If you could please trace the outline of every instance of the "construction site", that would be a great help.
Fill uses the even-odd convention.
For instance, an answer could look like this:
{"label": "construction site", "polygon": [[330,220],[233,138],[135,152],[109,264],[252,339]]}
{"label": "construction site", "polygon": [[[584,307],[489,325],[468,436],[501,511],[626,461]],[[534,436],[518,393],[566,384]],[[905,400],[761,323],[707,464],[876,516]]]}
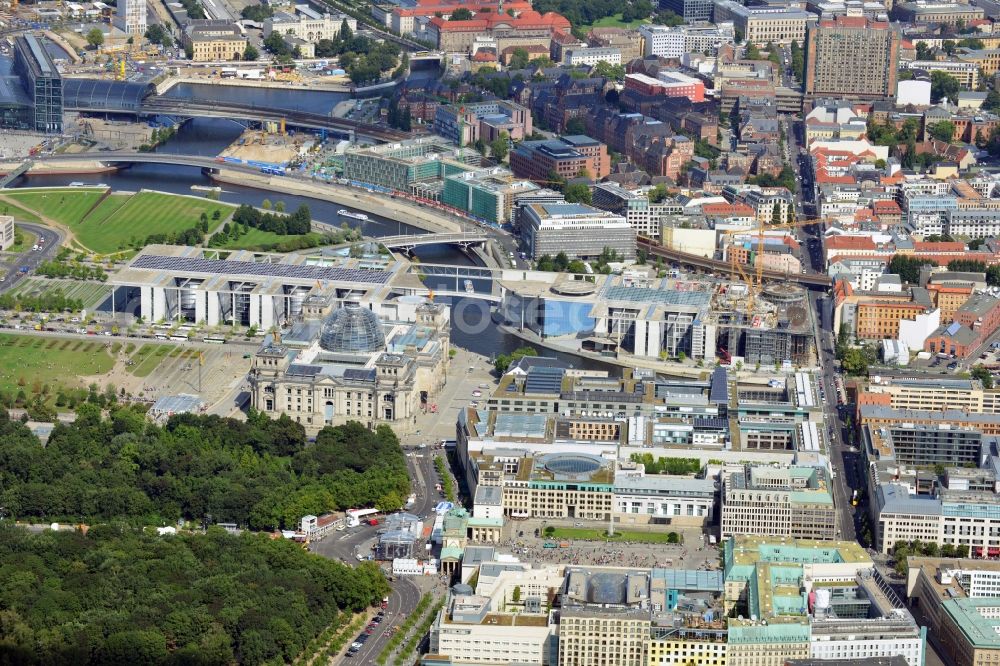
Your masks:
{"label": "construction site", "polygon": [[265,122],[263,130],[246,129],[239,138],[219,154],[224,160],[251,163],[263,163],[276,164],[284,166],[306,156],[316,146],[316,138],[311,135],[285,131],[285,122]]}
{"label": "construction site", "polygon": [[685,360],[706,363],[809,366],[815,363],[814,321],[806,290],[792,283],[743,281],[709,276],[672,275],[660,278],[652,268],[636,266],[620,275],[574,275],[554,273],[532,273],[501,280],[504,296],[498,313],[506,326],[565,348],[616,359]]}

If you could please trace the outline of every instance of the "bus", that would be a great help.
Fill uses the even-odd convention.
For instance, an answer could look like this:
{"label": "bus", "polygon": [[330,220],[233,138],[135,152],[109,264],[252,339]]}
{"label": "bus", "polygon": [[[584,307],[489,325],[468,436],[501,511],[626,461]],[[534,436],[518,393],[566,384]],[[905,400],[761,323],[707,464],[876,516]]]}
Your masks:
{"label": "bus", "polygon": [[211,344],[225,344],[226,341],[225,338],[216,336],[210,336],[203,338],[203,342]]}
{"label": "bus", "polygon": [[858,506],[859,500],[859,494],[857,489],[856,489],[852,491],[851,505],[855,507]]}
{"label": "bus", "polygon": [[225,68],[220,71],[221,78],[237,78],[237,70],[233,68]]}

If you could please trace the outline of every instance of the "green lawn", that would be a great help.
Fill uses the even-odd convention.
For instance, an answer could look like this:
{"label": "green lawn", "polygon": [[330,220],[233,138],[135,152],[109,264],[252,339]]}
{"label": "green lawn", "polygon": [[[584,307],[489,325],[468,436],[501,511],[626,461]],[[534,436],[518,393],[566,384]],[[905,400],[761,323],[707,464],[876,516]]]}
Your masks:
{"label": "green lawn", "polygon": [[4,195],[19,202],[22,207],[67,226],[72,226],[78,223],[102,197],[104,190],[99,190],[84,188],[46,188],[42,190],[17,190]]}
{"label": "green lawn", "polygon": [[[203,212],[209,217],[209,231],[213,230],[235,210],[231,205],[197,197],[145,192],[134,194],[113,194],[101,200],[104,191],[84,188],[47,188],[43,190],[15,191],[5,195],[16,201],[25,211],[11,211],[18,219],[39,222],[38,214],[71,227],[79,244],[101,255],[125,249],[133,241],[141,241],[151,234],[171,234],[196,226]],[[216,210],[221,214],[218,220],[211,219]],[[1,210],[10,204],[0,203]]]}
{"label": "green lawn", "polygon": [[23,228],[17,228],[17,236],[20,240],[9,247],[7,251],[13,253],[20,253],[25,251],[32,247],[37,241],[38,236],[35,234]]}
{"label": "green lawn", "polygon": [[[97,253],[110,253],[121,249],[133,239],[142,240],[150,234],[179,232],[196,226],[202,213],[209,217],[209,231],[214,230],[233,210],[234,206],[207,199],[163,194],[152,192],[141,192],[134,195],[113,195],[104,200],[96,209],[74,228],[79,242]],[[220,211],[220,218],[216,220],[211,219],[215,211]]]}
{"label": "green lawn", "polygon": [[19,206],[10,203],[3,200],[0,204],[0,214],[13,216],[17,222],[30,222],[39,223],[40,219],[34,213],[30,212]]}
{"label": "green lawn", "polygon": [[0,334],[0,389],[15,392],[21,389],[30,394],[35,383],[40,385],[77,387],[83,384],[77,379],[81,376],[105,374],[113,368],[114,361],[102,342],[86,340],[74,341],[13,334]]}
{"label": "green lawn", "polygon": [[135,361],[140,355],[143,358],[130,368],[130,372],[137,377],[147,377],[153,372],[172,350],[171,345],[144,345],[131,360]]}
{"label": "green lawn", "polygon": [[602,18],[594,22],[591,27],[617,27],[629,29],[637,28],[638,26],[652,22],[651,18],[637,19],[627,23],[622,20],[623,15],[620,13],[614,15]]}
{"label": "green lawn", "polygon": [[[573,528],[556,528],[551,534],[547,531],[543,532],[543,537],[555,540],[609,541],[619,541],[641,543],[679,543],[683,540],[678,533],[654,531],[641,531],[615,530],[614,537],[608,537],[604,528],[597,529]],[[670,539],[670,534],[674,534],[674,541]]]}

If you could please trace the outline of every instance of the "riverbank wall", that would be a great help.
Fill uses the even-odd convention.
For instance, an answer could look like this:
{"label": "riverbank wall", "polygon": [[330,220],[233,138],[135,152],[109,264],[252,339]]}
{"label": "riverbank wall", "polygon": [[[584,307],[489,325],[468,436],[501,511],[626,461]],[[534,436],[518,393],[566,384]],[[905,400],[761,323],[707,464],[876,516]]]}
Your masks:
{"label": "riverbank wall", "polygon": [[313,198],[357,209],[433,233],[454,233],[463,231],[462,225],[457,221],[446,219],[423,207],[385,195],[369,193],[352,188],[339,187],[284,177],[230,170],[223,167],[209,176],[217,182]]}

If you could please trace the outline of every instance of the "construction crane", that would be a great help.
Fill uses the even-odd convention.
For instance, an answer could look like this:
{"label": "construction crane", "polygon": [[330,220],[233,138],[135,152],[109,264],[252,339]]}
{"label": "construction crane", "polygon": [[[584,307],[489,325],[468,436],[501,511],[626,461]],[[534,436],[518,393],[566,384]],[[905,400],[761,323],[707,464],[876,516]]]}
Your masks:
{"label": "construction crane", "polygon": [[[763,261],[759,260],[755,262],[753,273],[749,275],[737,257],[737,253],[730,251],[729,255],[730,271],[732,280],[744,282],[747,286],[746,310],[748,314],[753,312],[756,299],[762,289],[764,265]],[[761,253],[766,232],[776,230],[784,230],[810,226],[814,224],[822,224],[827,221],[820,218],[811,218],[809,219],[777,224],[766,224],[756,227],[725,230],[723,234],[728,237],[757,233],[757,252]]]}

